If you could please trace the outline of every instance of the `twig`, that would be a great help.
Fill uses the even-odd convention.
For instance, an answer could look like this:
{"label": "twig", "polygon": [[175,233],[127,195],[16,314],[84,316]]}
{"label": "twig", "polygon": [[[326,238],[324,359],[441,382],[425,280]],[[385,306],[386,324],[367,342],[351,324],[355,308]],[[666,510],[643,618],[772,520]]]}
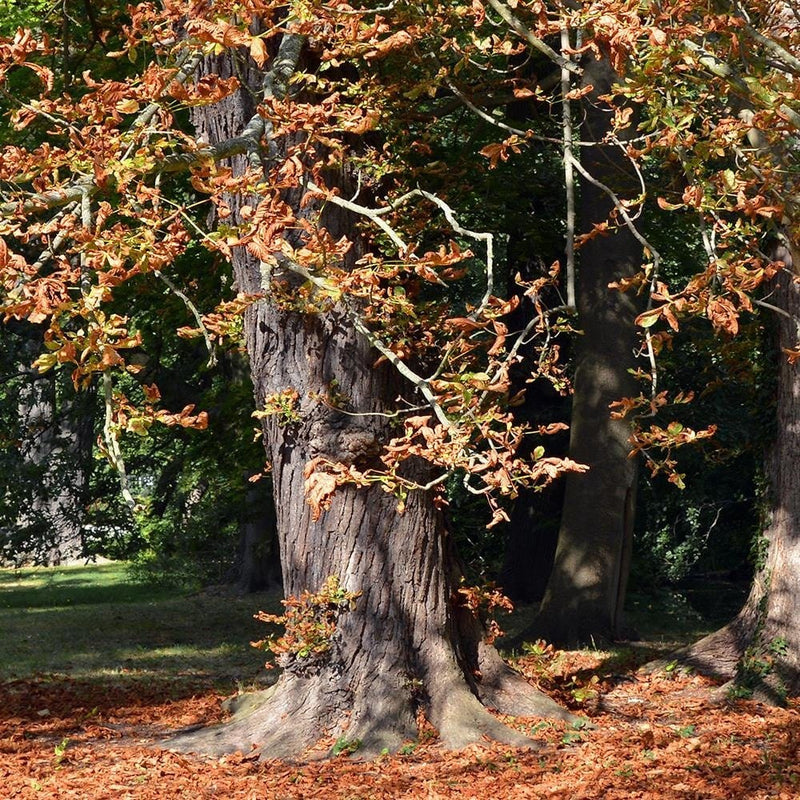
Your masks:
{"label": "twig", "polygon": [[562,68],[565,69],[579,76],[583,72],[575,63],[565,58],[536,36],[521,22],[501,0],[486,0],[489,4],[516,33],[535,49],[549,58]]}
{"label": "twig", "polygon": [[[332,193],[327,193],[311,181],[308,181],[308,187],[311,191],[325,196],[326,201],[371,220],[387,235],[400,253],[407,252],[407,245],[403,240],[386,221],[381,218],[381,214],[390,209],[380,210],[374,210],[362,205],[346,199]],[[411,197],[411,193],[403,197]]]}
{"label": "twig", "polygon": [[455,232],[463,236],[484,242],[486,250],[486,288],[479,305],[469,316],[474,319],[480,316],[488,304],[494,289],[494,238],[491,232],[476,232],[463,227],[459,224],[451,207],[437,196],[423,190],[419,190],[421,196],[438,206],[442,211],[447,221]]}
{"label": "twig", "polygon": [[103,434],[106,445],[106,456],[118,475],[121,493],[127,505],[134,514],[139,511],[139,506],[130,490],[126,469],[113,423],[113,388],[112,377],[109,372],[104,372],[102,378],[104,391],[105,417],[103,429]]}
{"label": "twig", "polygon": [[198,309],[187,295],[180,289],[165,275],[161,271],[157,269],[153,271],[156,277],[162,281],[170,290],[174,294],[181,300],[194,317],[202,333],[209,356],[207,363],[208,368],[216,365],[217,361],[212,341]]}
{"label": "twig", "polygon": [[[569,99],[569,93],[571,88],[570,71],[562,66],[561,75],[563,151],[566,198],[566,232],[565,255],[567,305],[574,308],[576,304],[575,273],[575,232],[576,220],[575,197],[575,183],[573,161],[573,131],[571,103]],[[566,53],[570,48],[569,29],[563,28],[561,32],[561,43],[562,53]]]}
{"label": "twig", "polygon": [[798,319],[793,314],[775,305],[762,300],[755,299],[751,299],[751,302],[755,305],[767,309],[795,322],[797,325]]}

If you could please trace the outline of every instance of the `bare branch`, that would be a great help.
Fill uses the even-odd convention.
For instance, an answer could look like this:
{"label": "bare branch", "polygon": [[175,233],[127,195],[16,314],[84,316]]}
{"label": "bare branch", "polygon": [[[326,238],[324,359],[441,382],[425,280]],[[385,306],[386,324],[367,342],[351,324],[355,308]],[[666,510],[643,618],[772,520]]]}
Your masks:
{"label": "bare branch", "polygon": [[532,47],[548,57],[559,66],[577,75],[581,74],[582,70],[573,62],[565,58],[536,36],[521,22],[501,0],[487,0],[489,4],[496,11],[515,33],[525,40]]}
{"label": "bare branch", "polygon": [[785,69],[791,72],[796,76],[800,75],[800,60],[777,41],[764,35],[746,22],[742,27],[748,37],[762,45],[769,54]]}
{"label": "bare branch", "polygon": [[165,275],[159,270],[154,270],[154,274],[168,287],[171,292],[181,300],[193,316],[198,326],[202,333],[209,356],[207,364],[208,367],[213,367],[217,362],[212,341],[198,309],[187,295],[180,289]]}
{"label": "bare branch", "polygon": [[[572,111],[569,95],[571,88],[570,72],[562,66],[561,75],[563,151],[566,198],[566,233],[565,254],[567,306],[576,307],[575,268],[575,243],[576,209],[575,197],[576,193],[573,162],[573,134]],[[570,40],[568,28],[564,28],[561,32],[561,41],[562,53],[566,54],[570,48]]]}

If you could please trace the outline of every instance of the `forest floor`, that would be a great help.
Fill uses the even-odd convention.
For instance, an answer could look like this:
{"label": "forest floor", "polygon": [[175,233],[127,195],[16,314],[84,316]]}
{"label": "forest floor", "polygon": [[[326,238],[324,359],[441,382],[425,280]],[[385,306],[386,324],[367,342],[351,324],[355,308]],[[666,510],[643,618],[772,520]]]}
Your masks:
{"label": "forest floor", "polygon": [[[180,598],[145,599],[133,592],[124,603],[96,602],[92,654],[64,644],[88,635],[70,626],[87,623],[84,604],[52,605],[55,594],[40,586],[40,607],[2,572],[0,582],[0,798],[132,798],[150,800],[178,798],[368,800],[375,798],[661,798],[800,798],[800,702],[778,710],[744,699],[732,699],[707,680],[669,665],[649,674],[638,669],[645,660],[664,651],[664,642],[613,650],[556,651],[545,645],[529,646],[515,664],[529,679],[588,721],[572,725],[520,718],[505,720],[531,735],[539,749],[523,750],[489,744],[454,753],[440,749],[433,731],[423,728],[420,743],[409,743],[401,753],[365,763],[344,754],[327,761],[300,765],[259,761],[250,753],[214,759],[177,754],[158,747],[170,730],[222,720],[221,700],[243,686],[259,685],[258,655],[226,646],[220,651],[186,642],[166,646],[198,627],[197,602],[207,604],[198,611],[213,622],[212,606],[231,613],[242,601],[223,596],[185,597],[186,608],[175,607]],[[49,616],[60,618],[59,645],[68,648],[60,663],[53,651],[41,654],[46,669],[32,673],[12,663],[8,634],[23,611],[29,638],[44,649],[49,641],[35,639]],[[120,660],[121,633],[110,644],[102,639],[105,618],[123,620],[130,645],[150,653],[149,658]],[[195,651],[209,655],[211,669],[199,668]],[[129,604],[148,625],[138,633]],[[155,645],[160,645],[167,668],[158,668]]]}

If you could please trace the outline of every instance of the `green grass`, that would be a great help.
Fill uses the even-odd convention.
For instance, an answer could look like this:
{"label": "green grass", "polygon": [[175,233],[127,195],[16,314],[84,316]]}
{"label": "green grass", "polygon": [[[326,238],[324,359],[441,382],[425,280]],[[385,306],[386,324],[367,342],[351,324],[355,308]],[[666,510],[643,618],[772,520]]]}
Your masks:
{"label": "green grass", "polygon": [[148,601],[169,597],[172,593],[170,589],[131,580],[124,563],[115,562],[99,565],[52,568],[0,569],[0,609],[19,608],[48,608],[67,607],[84,604],[121,603]]}
{"label": "green grass", "polygon": [[251,617],[259,609],[275,611],[280,607],[276,595],[253,595],[242,597],[220,594],[183,595],[166,587],[136,582],[130,579],[124,564],[115,563],[102,565],[0,571],[0,680],[52,674],[63,674],[82,679],[105,679],[111,675],[160,679],[201,677],[225,686],[257,683],[265,678],[263,655],[248,645],[251,640],[263,638],[266,628]]}

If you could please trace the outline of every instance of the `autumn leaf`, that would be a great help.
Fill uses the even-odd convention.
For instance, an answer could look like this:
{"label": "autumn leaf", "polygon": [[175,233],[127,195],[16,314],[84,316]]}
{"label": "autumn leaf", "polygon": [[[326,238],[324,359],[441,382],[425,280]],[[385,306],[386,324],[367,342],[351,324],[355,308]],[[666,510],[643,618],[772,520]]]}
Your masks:
{"label": "autumn leaf", "polygon": [[662,197],[659,196],[657,199],[657,203],[659,207],[663,210],[673,211],[678,210],[685,207],[683,203],[671,203]]}
{"label": "autumn leaf", "polygon": [[735,308],[731,302],[725,298],[721,297],[711,297],[707,303],[706,313],[713,326],[718,330],[723,330],[733,336],[737,334],[739,329],[738,314]]}
{"label": "autumn leaf", "polygon": [[464,317],[455,317],[447,320],[445,324],[448,328],[459,331],[466,332],[471,332],[485,328],[485,323],[481,324],[471,319]]}
{"label": "autumn leaf", "polygon": [[257,36],[252,38],[250,45],[250,55],[251,57],[259,67],[263,67],[268,58],[268,53],[266,45],[263,39]]}
{"label": "autumn leaf", "polygon": [[391,53],[395,51],[407,48],[413,44],[413,39],[408,31],[398,31],[385,39],[378,42],[366,53],[366,58],[375,60],[385,58]]}
{"label": "autumn leaf", "polygon": [[322,513],[330,507],[331,499],[338,485],[336,476],[320,468],[325,462],[320,458],[315,458],[306,465],[304,472],[306,501],[311,508],[311,517],[313,521],[318,521]]}
{"label": "autumn leaf", "polygon": [[654,325],[658,320],[661,315],[661,308],[656,308],[654,309],[650,309],[637,316],[635,320],[635,324],[641,327],[648,328]]}
{"label": "autumn leaf", "polygon": [[151,403],[157,403],[161,398],[161,394],[157,384],[146,385],[148,384],[142,384],[142,389],[144,393],[146,402]]}

